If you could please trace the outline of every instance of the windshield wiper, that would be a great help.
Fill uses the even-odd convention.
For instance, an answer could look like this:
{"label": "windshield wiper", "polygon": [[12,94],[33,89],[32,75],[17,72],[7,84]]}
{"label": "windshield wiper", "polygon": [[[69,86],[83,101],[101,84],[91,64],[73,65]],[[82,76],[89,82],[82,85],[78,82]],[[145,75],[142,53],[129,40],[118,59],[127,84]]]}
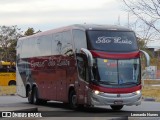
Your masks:
{"label": "windshield wiper", "polygon": [[109,84],[107,85],[115,84],[115,82],[111,82],[105,81],[100,80],[99,82],[103,84]]}
{"label": "windshield wiper", "polygon": [[121,84],[136,84],[137,85],[139,83],[133,82],[126,82]]}

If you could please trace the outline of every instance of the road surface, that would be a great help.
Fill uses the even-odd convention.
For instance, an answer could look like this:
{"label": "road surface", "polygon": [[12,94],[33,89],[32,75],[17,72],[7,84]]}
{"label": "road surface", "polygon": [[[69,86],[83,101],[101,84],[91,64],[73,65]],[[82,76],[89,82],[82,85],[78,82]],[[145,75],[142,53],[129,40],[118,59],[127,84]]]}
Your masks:
{"label": "road surface", "polygon": [[[34,120],[38,119],[39,120],[47,119],[48,120],[55,118],[58,120],[64,120],[66,117],[70,120],[74,120],[75,118],[73,117],[78,117],[78,120],[91,120],[91,118],[93,118],[92,120],[118,120],[123,119],[121,120],[128,119],[126,116],[131,115],[132,112],[143,113],[157,114],[160,115],[160,103],[158,102],[149,102],[143,101],[141,105],[139,106],[125,106],[122,110],[118,112],[112,111],[112,109],[108,106],[102,106],[94,108],[83,108],[76,111],[69,109],[69,107],[68,106],[61,103],[56,103],[52,101],[49,102],[45,105],[32,105],[28,103],[27,98],[22,98],[18,96],[0,96],[0,110],[1,112],[6,111],[17,111],[21,110],[23,111],[27,111],[27,109],[31,111],[39,112],[48,117],[49,118],[34,118]],[[158,117],[150,117],[146,116],[148,117],[141,117],[143,118],[135,117],[128,118],[132,120],[138,119],[136,120],[142,120],[144,119],[149,120],[151,119],[160,120],[160,116]],[[25,118],[31,120],[33,120],[30,118]]]}

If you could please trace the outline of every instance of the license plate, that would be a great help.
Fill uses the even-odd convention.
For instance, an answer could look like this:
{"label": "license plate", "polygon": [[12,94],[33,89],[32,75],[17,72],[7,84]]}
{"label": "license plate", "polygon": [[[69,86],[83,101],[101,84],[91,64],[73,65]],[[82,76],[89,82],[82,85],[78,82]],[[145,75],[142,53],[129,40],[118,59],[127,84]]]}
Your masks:
{"label": "license plate", "polygon": [[123,104],[123,101],[114,101],[114,104],[119,105]]}

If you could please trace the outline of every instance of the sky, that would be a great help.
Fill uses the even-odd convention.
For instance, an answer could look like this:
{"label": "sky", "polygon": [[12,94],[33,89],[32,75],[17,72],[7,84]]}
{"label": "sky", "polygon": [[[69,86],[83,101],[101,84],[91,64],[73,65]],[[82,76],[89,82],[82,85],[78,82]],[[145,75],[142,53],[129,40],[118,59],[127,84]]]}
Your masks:
{"label": "sky", "polygon": [[0,26],[3,25],[9,26],[16,25],[23,31],[25,31],[30,27],[36,29],[34,30],[39,30],[43,31],[73,24],[85,24],[83,23],[90,24],[110,24],[114,25],[119,23],[123,26],[127,25],[128,21],[128,13],[124,11],[124,6],[121,1],[122,0],[0,0]]}

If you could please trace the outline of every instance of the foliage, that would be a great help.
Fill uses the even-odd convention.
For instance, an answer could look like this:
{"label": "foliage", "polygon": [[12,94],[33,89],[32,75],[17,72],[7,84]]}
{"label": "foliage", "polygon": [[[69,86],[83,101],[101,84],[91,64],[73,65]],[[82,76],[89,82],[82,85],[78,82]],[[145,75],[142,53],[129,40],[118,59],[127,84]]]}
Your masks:
{"label": "foliage", "polygon": [[125,9],[128,13],[128,20],[129,18],[129,14],[133,16],[135,21],[134,22],[132,25],[129,26],[135,31],[136,31],[137,36],[143,40],[146,46],[150,40],[159,40],[160,38],[160,5],[160,0],[122,0],[126,7],[126,9]]}
{"label": "foliage", "polygon": [[158,25],[160,21],[160,1],[158,0],[123,0],[123,1],[127,7],[128,8],[128,12],[129,12],[133,14],[139,19],[145,23],[147,25],[152,28],[157,32],[160,33],[160,26]]}
{"label": "foliage", "polygon": [[20,29],[15,25],[16,26],[0,26],[0,48],[1,46],[0,51],[0,59],[6,61],[15,61],[16,52],[15,51],[16,43],[18,39],[18,38],[22,36],[21,33]]}
{"label": "foliage", "polygon": [[29,36],[35,34],[42,31],[40,31],[40,30],[36,32],[35,31],[34,29],[29,27],[25,33],[24,34],[25,36]]}
{"label": "foliage", "polygon": [[25,35],[25,36],[27,36],[32,35],[36,33],[41,32],[40,30],[36,32],[35,32],[33,28],[28,28],[28,29],[24,34],[24,35],[22,35],[22,31],[19,31],[22,29],[17,28],[16,24],[15,26],[0,26],[0,60],[7,61],[15,61],[16,57],[16,46],[17,40],[21,37]]}
{"label": "foliage", "polygon": [[28,30],[23,34],[26,36],[33,35],[35,31],[34,30],[33,28],[28,28]]}

